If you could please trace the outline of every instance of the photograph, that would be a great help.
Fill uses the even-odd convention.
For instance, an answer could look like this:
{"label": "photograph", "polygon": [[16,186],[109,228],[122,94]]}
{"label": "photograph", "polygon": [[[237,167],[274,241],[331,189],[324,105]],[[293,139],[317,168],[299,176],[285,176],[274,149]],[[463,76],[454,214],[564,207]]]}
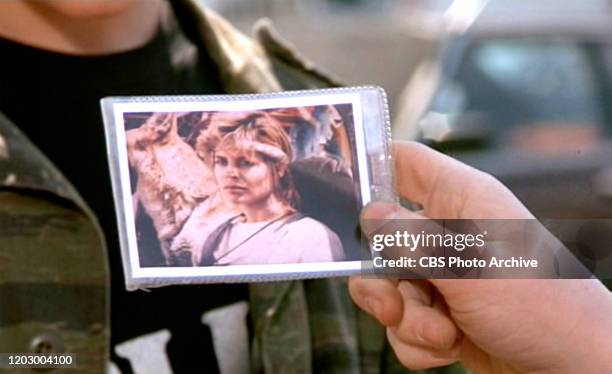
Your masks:
{"label": "photograph", "polygon": [[363,129],[359,94],[338,94],[258,100],[152,102],[115,103],[114,108],[120,170],[119,177],[123,206],[118,210],[127,235],[129,268],[133,276],[200,275],[291,273],[359,269],[359,264],[369,250],[362,246],[358,223],[360,209],[370,198]]}

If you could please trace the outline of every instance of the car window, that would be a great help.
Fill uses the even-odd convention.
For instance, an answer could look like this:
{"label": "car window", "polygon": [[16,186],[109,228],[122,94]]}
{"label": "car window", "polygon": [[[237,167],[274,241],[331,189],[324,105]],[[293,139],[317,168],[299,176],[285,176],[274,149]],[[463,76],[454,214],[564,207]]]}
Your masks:
{"label": "car window", "polygon": [[[431,112],[448,115],[446,135],[470,136],[484,138],[492,145],[508,142],[508,133],[513,132],[515,127],[552,126],[556,124],[566,126],[601,127],[606,121],[599,97],[600,87],[597,81],[601,73],[596,71],[592,58],[585,45],[570,39],[534,38],[492,39],[472,43],[466,50],[453,75],[445,77],[431,105]],[[608,55],[612,59],[612,49]]]}
{"label": "car window", "polygon": [[482,44],[473,51],[472,58],[468,62],[490,82],[492,88],[522,97],[527,100],[517,100],[517,105],[525,106],[528,111],[522,121],[527,122],[558,120],[572,120],[598,122],[600,118],[596,96],[596,89],[591,67],[586,55],[579,45],[570,41],[542,42],[530,40],[515,40]]}

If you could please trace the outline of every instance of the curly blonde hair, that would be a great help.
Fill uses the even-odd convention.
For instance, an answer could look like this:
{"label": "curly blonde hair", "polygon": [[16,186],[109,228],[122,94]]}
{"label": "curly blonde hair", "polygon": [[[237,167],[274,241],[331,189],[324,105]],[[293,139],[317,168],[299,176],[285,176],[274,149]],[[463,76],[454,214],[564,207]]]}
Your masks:
{"label": "curly blonde hair", "polygon": [[299,203],[299,196],[294,186],[289,169],[289,165],[293,159],[293,148],[289,138],[278,121],[274,120],[266,112],[254,112],[236,122],[236,128],[223,136],[215,148],[233,151],[245,152],[250,156],[256,154],[271,168],[273,190],[276,197],[291,207],[296,208]]}

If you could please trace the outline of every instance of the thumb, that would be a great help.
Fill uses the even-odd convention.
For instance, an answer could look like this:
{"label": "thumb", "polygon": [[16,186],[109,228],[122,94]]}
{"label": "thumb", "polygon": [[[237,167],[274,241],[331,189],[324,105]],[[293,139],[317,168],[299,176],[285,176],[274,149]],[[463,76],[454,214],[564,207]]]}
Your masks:
{"label": "thumb", "polygon": [[360,223],[362,232],[368,237],[377,232],[391,232],[391,226],[395,220],[426,219],[428,218],[416,212],[413,212],[396,203],[376,201],[368,204],[362,211],[360,217]]}

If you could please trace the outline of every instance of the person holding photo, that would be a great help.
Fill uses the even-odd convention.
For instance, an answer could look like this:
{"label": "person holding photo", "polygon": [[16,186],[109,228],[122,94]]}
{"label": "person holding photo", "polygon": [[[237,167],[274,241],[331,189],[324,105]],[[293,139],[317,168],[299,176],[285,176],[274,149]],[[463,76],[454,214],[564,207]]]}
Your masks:
{"label": "person holding photo", "polygon": [[[126,291],[100,105],[100,97],[125,95],[218,94],[268,92],[291,88],[330,87],[335,82],[300,59],[288,59],[290,51],[277,49],[282,43],[264,26],[256,33],[266,39],[252,40],[196,0],[90,0],[86,1],[54,0],[37,1],[5,0],[0,2],[0,184],[3,189],[1,208],[5,217],[0,242],[0,257],[14,259],[2,273],[3,285],[0,342],[3,352],[25,352],[32,341],[55,349],[68,336],[71,350],[78,358],[78,370],[90,373],[282,372],[291,367],[297,372],[357,371],[361,366],[377,366],[357,359],[368,348],[355,343],[355,330],[343,326],[356,326],[357,316],[343,281],[338,279],[240,284],[175,285],[142,292]],[[223,313],[223,321],[246,328],[248,318],[256,328],[245,336],[225,330],[223,334],[212,334],[217,322],[203,323],[203,315]],[[383,358],[382,349],[375,356]]]}
{"label": "person holding photo", "polygon": [[299,198],[292,181],[289,167],[293,154],[291,142],[282,127],[266,113],[256,112],[239,121],[237,128],[223,137],[214,152],[213,171],[220,193],[224,201],[236,207],[241,213],[225,221],[210,233],[201,251],[199,266],[222,265],[321,262],[338,261],[344,258],[342,245],[337,235],[321,222],[303,215],[296,209]]}

